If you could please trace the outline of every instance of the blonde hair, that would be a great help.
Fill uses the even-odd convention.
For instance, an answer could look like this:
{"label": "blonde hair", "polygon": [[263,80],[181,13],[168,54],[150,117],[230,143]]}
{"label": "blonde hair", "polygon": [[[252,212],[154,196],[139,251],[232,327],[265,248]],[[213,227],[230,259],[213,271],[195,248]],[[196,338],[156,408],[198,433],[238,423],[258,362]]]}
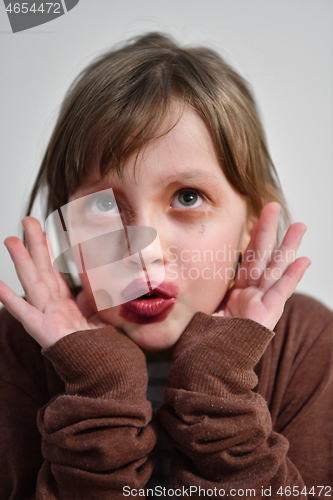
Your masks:
{"label": "blonde hair", "polygon": [[284,217],[288,221],[288,213],[275,169],[269,154],[264,133],[254,99],[246,81],[223,60],[220,55],[211,49],[200,47],[183,48],[168,36],[158,33],[149,33],[131,40],[121,47],[105,53],[85,69],[74,82],[65,98],[30,198],[28,209],[29,214],[41,187],[48,186],[46,214],[64,205],[88,175],[92,160],[100,153],[99,163],[100,175],[104,176],[110,171],[115,171],[121,176],[126,160],[158,135],[172,102],[176,98],[181,104],[191,106],[202,117],[211,133],[222,168],[229,182],[242,194],[246,196],[251,213],[258,217],[264,205],[270,201],[278,201],[282,206]]}

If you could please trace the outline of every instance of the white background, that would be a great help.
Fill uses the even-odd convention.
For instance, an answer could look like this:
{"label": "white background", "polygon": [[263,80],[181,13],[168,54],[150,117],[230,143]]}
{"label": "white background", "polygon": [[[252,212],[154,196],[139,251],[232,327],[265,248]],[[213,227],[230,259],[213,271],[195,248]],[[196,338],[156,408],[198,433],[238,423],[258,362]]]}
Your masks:
{"label": "white background", "polygon": [[168,33],[184,44],[204,44],[217,50],[252,84],[259,103],[271,150],[294,221],[304,221],[309,228],[299,255],[309,255],[313,263],[297,289],[333,307],[333,37],[333,0],[123,0],[80,0],[79,4],[70,12],[54,21],[20,33],[12,34],[3,1],[0,5],[1,121],[0,231],[0,278],[19,293],[23,293],[10,260],[2,243],[6,236],[20,234],[20,220],[63,96],[75,76],[94,57],[118,42],[146,31],[160,31]]}

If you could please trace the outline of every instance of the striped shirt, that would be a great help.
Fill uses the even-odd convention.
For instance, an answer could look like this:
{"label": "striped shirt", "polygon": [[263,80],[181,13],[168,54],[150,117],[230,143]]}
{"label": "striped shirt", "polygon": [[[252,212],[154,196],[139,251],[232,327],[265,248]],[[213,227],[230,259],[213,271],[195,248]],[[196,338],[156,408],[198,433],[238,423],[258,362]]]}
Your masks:
{"label": "striped shirt", "polygon": [[[156,412],[162,405],[164,401],[164,394],[167,383],[168,377],[172,362],[172,358],[170,353],[146,353],[149,382],[147,392],[147,398],[152,404],[153,411]],[[155,451],[155,466],[151,477],[146,488],[153,488],[157,486],[163,486],[167,488],[171,488],[170,477],[170,465],[172,450],[172,446],[162,428],[160,426],[158,439]],[[150,494],[146,498],[156,498]]]}

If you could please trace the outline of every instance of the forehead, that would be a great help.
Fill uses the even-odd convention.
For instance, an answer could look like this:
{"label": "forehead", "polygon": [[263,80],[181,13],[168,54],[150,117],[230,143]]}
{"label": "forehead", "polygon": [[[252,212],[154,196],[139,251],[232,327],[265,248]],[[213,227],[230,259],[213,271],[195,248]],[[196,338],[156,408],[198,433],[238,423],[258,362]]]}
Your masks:
{"label": "forehead", "polygon": [[217,156],[210,132],[204,122],[198,114],[187,105],[181,110],[179,105],[173,104],[158,138],[151,141],[137,154],[135,154],[125,162],[122,181],[115,172],[111,172],[102,180],[99,174],[98,162],[92,165],[91,172],[81,187],[84,192],[98,189],[108,181],[114,185],[127,185],[143,187],[148,184],[154,186],[175,182],[187,182],[196,181],[206,183],[212,183],[227,182]]}

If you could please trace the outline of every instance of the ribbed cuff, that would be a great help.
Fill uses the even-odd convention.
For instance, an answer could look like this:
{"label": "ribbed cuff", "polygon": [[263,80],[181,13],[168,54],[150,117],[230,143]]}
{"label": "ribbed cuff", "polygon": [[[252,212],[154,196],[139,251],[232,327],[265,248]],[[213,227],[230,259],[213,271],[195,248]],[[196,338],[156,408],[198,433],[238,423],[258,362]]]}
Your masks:
{"label": "ribbed cuff", "polygon": [[275,333],[250,319],[236,318],[227,318],[210,316],[203,313],[197,313],[186,328],[176,346],[174,354],[174,363],[169,376],[169,387],[200,392],[213,395],[224,395],[229,392],[236,393],[241,393],[253,388],[257,383],[257,378],[253,370]]}
{"label": "ribbed cuff", "polygon": [[189,324],[188,324],[175,347],[174,356],[176,358],[182,354],[186,350],[199,347],[200,345],[209,343],[220,344],[228,348],[230,359],[234,359],[242,365],[249,367],[254,367],[261,357],[270,341],[274,337],[274,332],[252,320],[243,318],[228,318],[208,315],[199,311],[193,317]]}
{"label": "ribbed cuff", "polygon": [[64,380],[66,387],[66,393],[70,395],[77,395],[89,397],[106,397],[114,399],[146,399],[147,373],[144,354],[138,346],[116,328],[111,326],[105,328],[74,332],[64,337],[50,347],[41,351],[45,357],[51,361],[60,377]]}

